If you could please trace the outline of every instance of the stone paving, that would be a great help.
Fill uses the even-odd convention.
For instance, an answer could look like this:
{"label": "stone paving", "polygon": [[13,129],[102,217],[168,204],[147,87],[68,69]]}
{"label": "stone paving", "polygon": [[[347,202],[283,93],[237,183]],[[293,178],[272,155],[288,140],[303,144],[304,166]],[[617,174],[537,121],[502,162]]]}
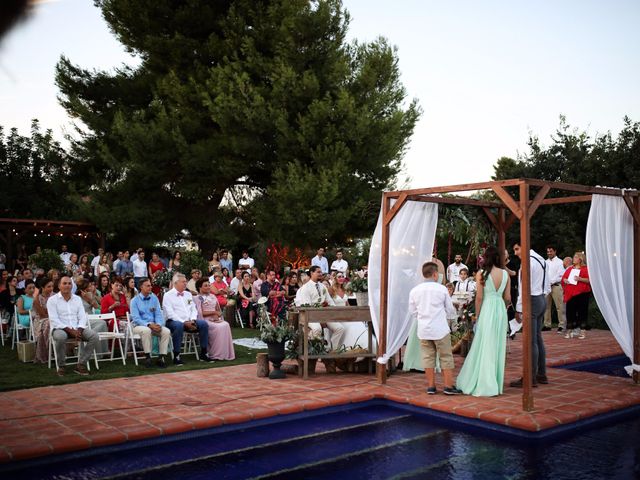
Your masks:
{"label": "stone paving", "polygon": [[[246,365],[72,384],[0,393],[0,403],[3,407],[0,413],[0,462],[25,459],[199,429],[379,398],[386,399],[530,431],[538,431],[610,411],[640,404],[640,388],[629,379],[551,368],[548,372],[550,384],[534,388],[535,408],[534,412],[522,412],[522,389],[506,387],[503,395],[491,398],[463,396],[449,397],[442,394],[427,397],[424,376],[416,373],[396,373],[389,378],[386,386],[379,385],[374,377],[363,374],[326,374],[319,363],[318,373],[305,381],[293,375],[278,381],[256,377],[256,365]],[[545,332],[548,365],[553,366],[622,354],[610,332],[591,330],[585,340],[565,339],[553,332]],[[512,344],[508,355],[505,384],[521,375],[521,335]],[[462,365],[463,358],[456,358],[457,369]]]}

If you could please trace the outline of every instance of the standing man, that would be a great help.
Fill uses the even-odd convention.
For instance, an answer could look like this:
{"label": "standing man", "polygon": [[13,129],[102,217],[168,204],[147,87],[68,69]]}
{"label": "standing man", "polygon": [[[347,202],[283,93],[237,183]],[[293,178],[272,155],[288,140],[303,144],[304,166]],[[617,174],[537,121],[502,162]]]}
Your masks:
{"label": "standing man", "polygon": [[268,298],[266,308],[273,318],[279,317],[282,319],[286,313],[285,302],[285,292],[283,286],[276,280],[276,272],[272,269],[268,269],[266,272],[266,278],[260,287],[261,296]]}
{"label": "standing man", "polygon": [[317,249],[317,254],[312,260],[312,266],[316,266],[320,267],[321,273],[324,274],[329,274],[328,262],[325,256],[325,248],[321,247]]}
{"label": "standing man", "polygon": [[104,254],[104,249],[100,248],[98,248],[98,254],[94,257],[93,258],[90,265],[91,265],[91,272],[95,272],[96,268],[99,264],[101,259]]}
{"label": "standing man", "polygon": [[[253,268],[255,264],[254,260],[250,257],[248,252],[249,251],[245,250],[242,253],[242,257],[239,259],[238,264],[238,268],[243,270],[246,271],[251,272],[252,267]],[[232,268],[227,271],[232,272]],[[221,263],[222,265],[222,260]]]}
{"label": "standing man", "polygon": [[129,258],[129,250],[123,252],[122,257],[118,264],[114,269],[116,276],[123,278],[127,275],[133,275],[133,262]]}
{"label": "standing man", "polygon": [[59,293],[50,297],[47,303],[47,310],[55,349],[58,362],[57,374],[63,377],[65,373],[66,343],[68,339],[87,342],[81,350],[74,372],[84,376],[89,375],[86,364],[93,354],[99,343],[99,335],[88,327],[88,321],[81,297],[71,294],[72,284],[70,275],[63,274],[59,281]]}
{"label": "standing man", "polygon": [[544,324],[543,331],[550,330],[552,325],[552,304],[555,304],[558,322],[558,332],[562,332],[566,326],[562,322],[563,293],[563,289],[561,285],[561,279],[566,269],[564,268],[563,261],[558,258],[556,254],[557,250],[552,244],[546,247],[547,255],[547,268],[550,279],[551,289],[550,295],[546,297],[546,309],[544,319]]}
{"label": "standing man", "polygon": [[233,269],[232,262],[228,257],[228,251],[223,249],[220,253],[220,268],[226,268],[230,273]]}
{"label": "standing man", "polygon": [[139,283],[142,278],[147,278],[148,274],[147,264],[144,259],[145,258],[145,254],[143,250],[139,250],[137,253],[137,258],[133,261],[132,266],[135,284],[136,288],[139,288]]}
{"label": "standing man", "polygon": [[112,265],[112,270],[114,273],[117,269],[118,264],[119,264],[123,257],[123,253],[122,251],[118,251],[116,258],[113,262]]}
{"label": "standing man", "polygon": [[72,253],[68,252],[67,245],[63,245],[62,244],[61,249],[60,257],[66,267],[69,264],[70,260],[71,254]]}
{"label": "standing man", "polygon": [[462,263],[462,257],[460,254],[456,254],[454,259],[454,263],[451,264],[447,269],[447,281],[454,284],[460,280],[459,274],[461,269],[465,268],[468,272],[468,267]]}
{"label": "standing man", "polygon": [[167,318],[166,325],[171,332],[173,343],[174,358],[173,363],[176,365],[184,365],[180,356],[184,331],[191,333],[199,332],[201,352],[200,356],[201,360],[214,361],[208,357],[207,351],[208,345],[208,322],[204,320],[197,320],[197,310],[190,292],[186,290],[187,281],[185,275],[177,273],[172,276],[173,288],[164,294],[162,306]]}
{"label": "standing man", "polygon": [[149,278],[141,278],[139,286],[141,292],[132,299],[130,309],[130,314],[133,325],[133,333],[140,335],[144,353],[145,353],[145,367],[150,368],[152,365],[151,359],[152,343],[152,336],[159,336],[159,352],[160,356],[157,363],[158,368],[166,368],[165,357],[168,352],[168,347],[171,336],[170,330],[166,327],[158,298],[152,292],[152,284]]}
{"label": "standing man", "polygon": [[[309,273],[310,279],[300,288],[296,294],[295,303],[297,306],[308,305],[335,306],[335,302],[329,293],[326,287],[322,284],[321,279],[323,275],[319,266],[315,265],[310,268]],[[327,322],[326,327],[331,331],[331,348],[335,350],[339,348],[343,343],[343,339],[345,332],[345,328],[341,322]],[[318,338],[322,338],[323,334],[321,323],[309,323],[312,337]]]}
{"label": "standing man", "polygon": [[[551,290],[546,261],[541,256],[531,249],[529,253],[530,259],[531,316],[532,327],[531,342],[533,385],[548,383],[546,372],[546,355],[542,332],[546,302],[546,296]],[[522,323],[522,272],[520,268],[518,286],[519,294],[516,307],[516,321]],[[522,260],[521,247],[519,243],[515,243],[513,248],[514,254]],[[523,387],[523,378],[510,382],[511,387]]]}
{"label": "standing man", "polygon": [[344,277],[348,276],[348,264],[343,258],[343,250],[339,248],[336,252],[336,260],[332,262],[331,266],[331,270],[334,270],[342,273],[346,276]]}

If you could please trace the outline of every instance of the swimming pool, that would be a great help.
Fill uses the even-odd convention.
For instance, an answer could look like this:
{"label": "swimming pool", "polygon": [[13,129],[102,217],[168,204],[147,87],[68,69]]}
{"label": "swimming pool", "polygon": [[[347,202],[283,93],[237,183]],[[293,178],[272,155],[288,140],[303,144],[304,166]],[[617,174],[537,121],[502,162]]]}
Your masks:
{"label": "swimming pool", "polygon": [[[381,400],[325,409],[169,436],[2,466],[0,476],[13,479],[91,479],[95,478],[180,479],[186,480],[263,478],[276,479],[455,479],[479,478],[560,479],[640,478],[640,443],[628,440],[640,438],[640,420],[637,408],[619,412],[615,425],[597,427],[593,421],[579,423],[570,429],[559,428],[533,434],[513,429]],[[611,422],[612,416],[598,421]]]}
{"label": "swimming pool", "polygon": [[618,355],[620,356],[609,357],[581,362],[573,363],[556,367],[557,368],[579,371],[584,371],[604,375],[615,376],[625,378],[630,378],[624,367],[630,364],[629,359],[624,355]]}

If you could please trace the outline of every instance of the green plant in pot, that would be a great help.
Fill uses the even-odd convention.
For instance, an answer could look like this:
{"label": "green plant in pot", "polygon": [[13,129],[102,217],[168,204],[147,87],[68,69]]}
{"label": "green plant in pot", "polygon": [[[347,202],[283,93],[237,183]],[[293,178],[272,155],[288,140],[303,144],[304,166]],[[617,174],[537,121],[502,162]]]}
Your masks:
{"label": "green plant in pot", "polygon": [[368,279],[365,272],[359,271],[352,274],[347,289],[351,292],[355,293],[358,306],[368,306]]}
{"label": "green plant in pot", "polygon": [[285,359],[285,342],[293,337],[293,330],[284,319],[277,318],[272,321],[269,317],[266,307],[267,297],[261,297],[258,301],[258,311],[257,322],[260,333],[260,339],[267,344],[268,350],[268,357],[274,368],[269,375],[269,379],[278,379],[285,378],[286,374],[280,368],[283,360]]}

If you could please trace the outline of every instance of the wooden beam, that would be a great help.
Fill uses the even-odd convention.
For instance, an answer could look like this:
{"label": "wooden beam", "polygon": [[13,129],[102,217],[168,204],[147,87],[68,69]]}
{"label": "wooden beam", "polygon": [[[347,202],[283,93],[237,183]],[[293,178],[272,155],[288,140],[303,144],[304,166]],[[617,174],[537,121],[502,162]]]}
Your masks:
{"label": "wooden beam", "polygon": [[521,219],[522,215],[522,209],[509,193],[500,185],[493,186],[493,190],[496,194],[518,219]]}
{"label": "wooden beam", "polygon": [[[380,319],[378,345],[378,356],[382,356],[386,353],[387,321],[388,282],[390,231],[390,222],[382,221],[381,262],[380,300]],[[386,384],[386,365],[377,363],[376,368],[377,376],[379,383]],[[382,218],[386,219],[390,211],[390,206],[391,198],[383,193],[382,212]]]}
{"label": "wooden beam", "polygon": [[592,198],[592,194],[587,194],[589,195],[573,196],[565,197],[547,198],[543,200],[540,204],[542,206],[547,205],[562,204],[566,204],[582,202],[590,202]]}
{"label": "wooden beam", "polygon": [[425,202],[430,203],[448,204],[457,205],[466,205],[491,208],[499,208],[504,205],[501,203],[470,198],[454,197],[439,197],[428,195],[408,195],[408,200]]}
{"label": "wooden beam", "polygon": [[533,217],[533,216],[543,200],[544,200],[546,196],[549,192],[551,187],[548,185],[543,185],[538,192],[529,206],[529,218]]}
{"label": "wooden beam", "polygon": [[[383,222],[385,225],[389,225],[395,216],[402,207],[407,199],[408,195],[406,193],[402,192],[396,202],[390,210],[385,214],[383,218]],[[387,196],[385,200],[391,202],[391,197]]]}
{"label": "wooden beam", "polygon": [[532,341],[534,333],[531,315],[531,306],[530,249],[530,227],[529,204],[529,186],[527,183],[520,185],[520,206],[522,214],[520,218],[520,227],[521,267],[520,271],[521,279],[521,287],[519,294],[522,298],[522,307],[523,337],[522,341],[523,347],[523,370],[522,374],[523,392],[522,400],[523,410],[528,411],[532,411],[534,407],[532,387],[533,378],[532,353]]}
{"label": "wooden beam", "polygon": [[486,215],[496,230],[496,231],[500,231],[501,227],[499,223],[498,218],[493,214],[489,208],[483,207],[483,210]]}
{"label": "wooden beam", "polygon": [[636,207],[632,198],[626,195],[623,195],[623,199],[629,209],[634,221],[634,225],[636,225],[640,224],[640,214],[636,211]]}
{"label": "wooden beam", "polygon": [[504,268],[505,264],[505,260],[506,240],[505,217],[505,209],[501,207],[498,211],[497,221],[498,225],[497,232],[498,230],[498,248],[500,255],[501,263]]}
{"label": "wooden beam", "polygon": [[497,186],[503,187],[520,185],[523,181],[522,179],[511,179],[509,180],[493,181],[487,182],[463,184],[447,186],[416,189],[388,192],[389,196],[393,198],[397,198],[402,191],[410,195],[438,194],[467,191],[490,190]]}
{"label": "wooden beam", "polygon": [[[633,333],[633,363],[640,366],[640,222],[634,220],[633,236],[634,252],[633,256],[634,268],[633,301]],[[640,198],[636,197],[634,200],[634,218],[640,217]],[[636,384],[640,383],[640,372],[633,370],[633,380]]]}
{"label": "wooden beam", "polygon": [[[615,196],[623,196],[623,189],[588,186],[561,182],[552,182],[543,180],[526,178],[521,180],[525,182],[529,185],[541,187],[547,185],[554,190],[577,192]],[[640,192],[634,190],[630,191],[624,190],[624,192],[634,196],[640,195]]]}

